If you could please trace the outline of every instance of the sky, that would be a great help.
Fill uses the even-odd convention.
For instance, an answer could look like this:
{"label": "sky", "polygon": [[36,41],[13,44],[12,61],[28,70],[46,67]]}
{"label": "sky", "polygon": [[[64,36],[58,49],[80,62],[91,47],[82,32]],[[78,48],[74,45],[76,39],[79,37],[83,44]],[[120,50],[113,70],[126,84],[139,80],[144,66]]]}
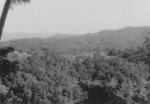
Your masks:
{"label": "sky", "polygon": [[[117,29],[129,26],[135,27],[140,26],[150,26],[150,0],[31,0],[31,2],[27,4],[25,4],[14,6],[14,8],[9,10],[4,29],[3,33],[55,33],[76,34],[93,33],[106,29]],[[7,40],[21,38],[43,37],[49,37],[49,35],[47,36],[40,35],[38,36],[34,36],[34,34],[30,36],[18,36],[11,34],[7,34],[4,36],[2,36],[2,41]],[[0,14],[1,14],[5,0],[0,0]]]}

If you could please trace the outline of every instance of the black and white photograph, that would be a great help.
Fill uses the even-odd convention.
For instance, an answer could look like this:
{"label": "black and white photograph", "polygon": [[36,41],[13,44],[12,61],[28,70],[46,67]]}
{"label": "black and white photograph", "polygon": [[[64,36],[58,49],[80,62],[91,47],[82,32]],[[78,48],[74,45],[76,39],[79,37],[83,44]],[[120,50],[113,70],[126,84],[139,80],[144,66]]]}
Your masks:
{"label": "black and white photograph", "polygon": [[150,0],[0,0],[0,104],[150,104]]}

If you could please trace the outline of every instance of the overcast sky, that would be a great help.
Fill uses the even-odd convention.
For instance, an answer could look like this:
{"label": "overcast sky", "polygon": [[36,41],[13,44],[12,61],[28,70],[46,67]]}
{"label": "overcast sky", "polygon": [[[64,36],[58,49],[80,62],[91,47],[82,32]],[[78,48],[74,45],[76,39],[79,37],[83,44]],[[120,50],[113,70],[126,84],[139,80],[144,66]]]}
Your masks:
{"label": "overcast sky", "polygon": [[[128,26],[150,26],[150,0],[31,0],[31,3],[14,7],[14,9],[10,9],[6,22],[4,29],[4,33],[15,33],[19,32],[34,33],[53,33],[55,32],[71,34],[77,34],[90,33],[97,32],[104,29],[116,29]],[[6,36],[6,35],[2,37],[2,40],[7,40],[15,38],[21,38],[28,37],[26,36]],[[0,13],[1,13],[5,0],[0,0]],[[29,37],[35,37],[34,34],[33,36],[27,36]],[[38,37],[44,37],[42,36],[35,36]]]}

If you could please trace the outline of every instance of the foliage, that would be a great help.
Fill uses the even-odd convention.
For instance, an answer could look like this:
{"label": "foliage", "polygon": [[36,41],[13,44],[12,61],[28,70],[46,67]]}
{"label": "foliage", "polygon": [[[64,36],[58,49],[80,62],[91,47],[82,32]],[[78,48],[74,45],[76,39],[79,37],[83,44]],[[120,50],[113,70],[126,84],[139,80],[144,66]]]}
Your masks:
{"label": "foliage", "polygon": [[75,57],[71,60],[65,56],[58,52],[53,51],[46,47],[44,47],[37,51],[35,50],[25,52],[17,50],[11,47],[0,48],[0,99],[1,103],[6,104],[69,104],[85,104],[89,102],[91,103],[112,104],[112,103],[117,104],[150,104],[150,98],[150,64],[149,57],[150,59],[149,41],[147,40],[143,45],[136,48],[136,50],[132,50],[118,51],[114,49],[107,49],[109,55],[116,55],[116,57],[112,57],[106,58],[102,56],[98,51],[93,56]]}

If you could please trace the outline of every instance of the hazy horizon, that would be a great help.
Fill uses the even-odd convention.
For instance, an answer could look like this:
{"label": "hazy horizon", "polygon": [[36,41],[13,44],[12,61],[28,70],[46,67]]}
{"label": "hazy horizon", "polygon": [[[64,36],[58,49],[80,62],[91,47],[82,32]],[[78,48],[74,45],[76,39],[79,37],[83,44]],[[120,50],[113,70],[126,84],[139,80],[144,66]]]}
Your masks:
{"label": "hazy horizon", "polygon": [[[102,30],[111,29],[117,29],[130,26],[131,27],[146,26],[150,26],[150,20],[149,22],[150,14],[150,0],[111,0],[113,1],[107,0],[42,0],[44,1],[38,0],[31,0],[31,3],[24,5],[15,6],[14,9],[10,9],[6,22],[4,29],[4,33],[58,33],[71,34],[75,34],[94,33]],[[3,42],[5,40],[15,39],[19,37],[23,38],[38,37],[43,37],[41,36],[17,36],[3,35],[2,38]],[[1,0],[0,3],[0,15],[2,10],[5,0]]]}

